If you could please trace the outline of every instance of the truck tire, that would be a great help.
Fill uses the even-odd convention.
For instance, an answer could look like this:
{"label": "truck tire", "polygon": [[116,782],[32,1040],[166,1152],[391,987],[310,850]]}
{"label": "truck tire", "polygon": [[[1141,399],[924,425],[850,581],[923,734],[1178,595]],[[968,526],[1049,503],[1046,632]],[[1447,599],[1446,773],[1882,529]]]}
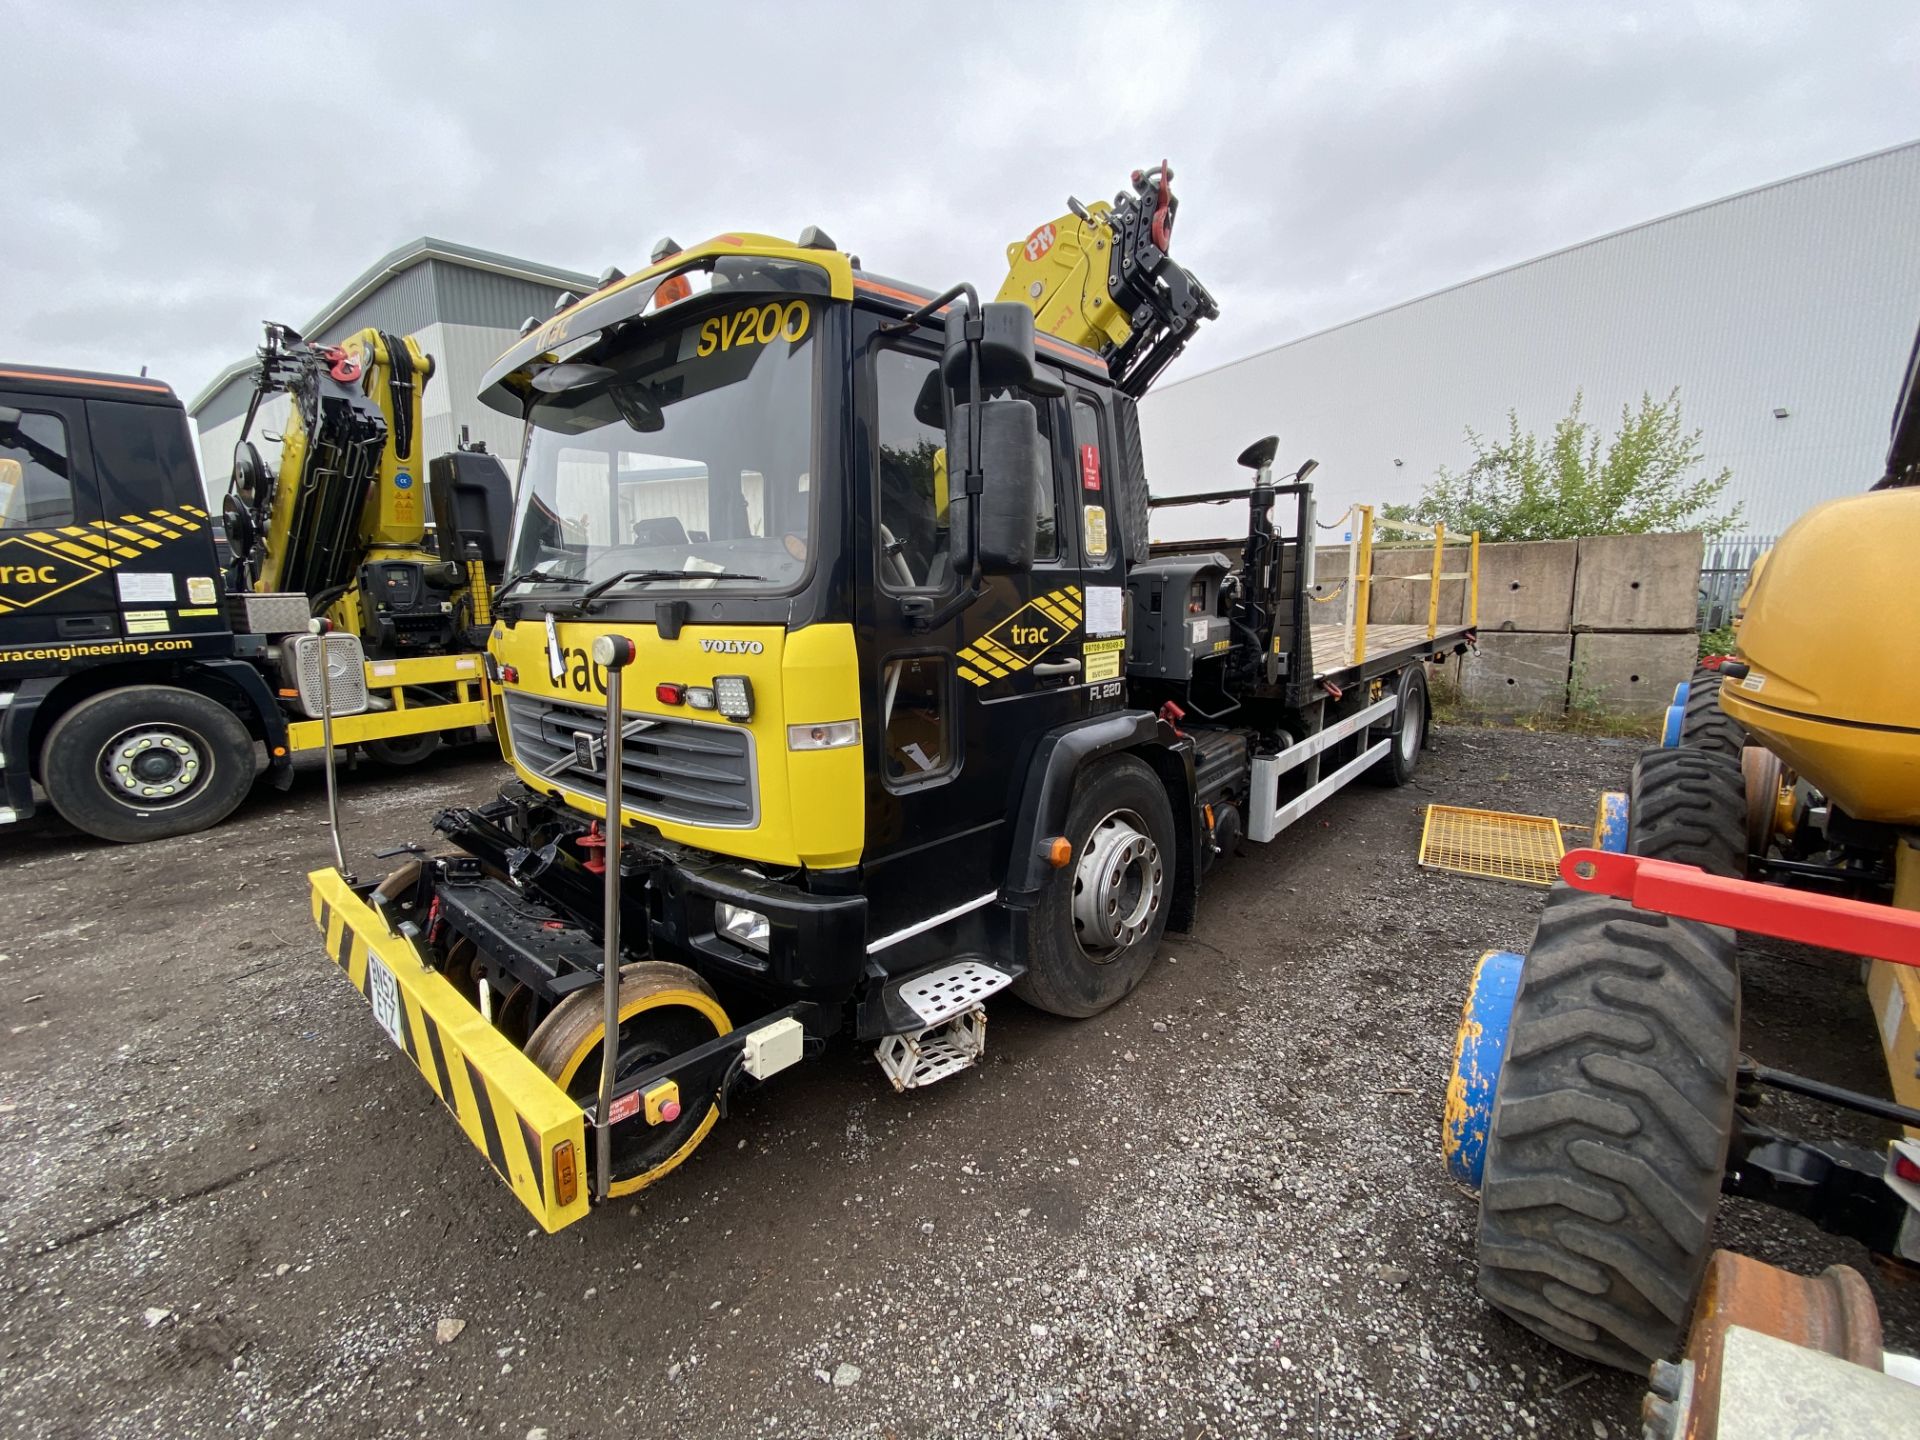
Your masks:
{"label": "truck tire", "polygon": [[255,743],[240,720],[223,705],[192,690],[145,684],[111,689],[83,700],[56,721],[41,750],[40,779],[54,808],[68,823],[99,838],[122,843],[137,843],[204,830],[226,818],[249,792],[255,773]]}
{"label": "truck tire", "polygon": [[1073,848],[1070,863],[1050,873],[1034,915],[1029,970],[1013,985],[1014,993],[1039,1009],[1064,1017],[1085,1018],[1105,1010],[1130,992],[1150,968],[1166,926],[1175,861],[1173,817],[1166,790],[1151,768],[1136,758],[1121,756],[1085,767],[1077,774],[1064,832]]}
{"label": "truck tire", "polygon": [[1706,750],[1678,748],[1645,750],[1636,762],[1629,787],[1627,849],[1633,855],[1697,866],[1711,874],[1744,879],[1748,869],[1747,804],[1744,778],[1737,760]]}
{"label": "truck tire", "polygon": [[1650,1361],[1671,1354],[1684,1332],[1698,1281],[1711,1252],[1711,1236],[1733,1124],[1739,1039],[1739,989],[1733,937],[1728,931],[1634,909],[1626,902],[1558,887],[1550,894],[1521,977],[1489,1128],[1478,1231],[1478,1289],[1489,1302],[1538,1335],[1577,1355],[1644,1375]]}
{"label": "truck tire", "polygon": [[374,739],[362,742],[369,757],[388,768],[405,769],[417,765],[437,751],[441,743],[441,736],[436,731],[422,734]]}
{"label": "truck tire", "polygon": [[1719,671],[1701,667],[1693,673],[1683,707],[1679,739],[1679,747],[1723,755],[1737,761],[1748,742],[1744,728],[1720,707],[1719,698],[1724,679]]}
{"label": "truck tire", "polygon": [[[1392,742],[1389,751],[1365,773],[1372,783],[1393,788],[1404,786],[1413,778],[1427,734],[1428,687],[1423,664],[1415,661],[1396,676],[1396,692],[1399,703],[1390,722],[1388,737]],[[1367,738],[1374,739],[1379,732],[1369,730]]]}

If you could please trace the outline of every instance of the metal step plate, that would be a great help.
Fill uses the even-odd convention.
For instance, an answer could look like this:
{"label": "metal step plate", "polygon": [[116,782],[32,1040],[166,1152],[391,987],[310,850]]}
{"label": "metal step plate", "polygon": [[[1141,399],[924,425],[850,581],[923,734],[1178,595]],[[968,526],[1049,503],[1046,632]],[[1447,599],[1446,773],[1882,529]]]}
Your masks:
{"label": "metal step plate", "polygon": [[967,960],[901,982],[899,995],[927,1027],[938,1025],[978,1005],[988,997],[1011,984],[1013,977],[995,967],[978,961]]}
{"label": "metal step plate", "polygon": [[945,1079],[974,1065],[984,1053],[986,1018],[984,1008],[976,1005],[938,1026],[911,1034],[883,1037],[875,1051],[877,1060],[897,1091],[923,1087]]}

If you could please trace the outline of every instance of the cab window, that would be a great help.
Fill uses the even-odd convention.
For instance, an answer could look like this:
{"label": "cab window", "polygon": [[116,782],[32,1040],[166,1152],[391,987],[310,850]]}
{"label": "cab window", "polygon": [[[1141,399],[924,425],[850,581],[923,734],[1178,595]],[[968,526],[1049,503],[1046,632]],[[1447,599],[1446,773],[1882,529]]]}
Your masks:
{"label": "cab window", "polygon": [[0,413],[0,530],[36,529],[71,524],[75,521],[69,443],[66,425],[59,416],[42,411],[20,410],[17,421]]}
{"label": "cab window", "polygon": [[[937,360],[932,356],[883,347],[875,352],[876,434],[882,582],[895,589],[946,589],[952,582],[949,508],[952,489],[961,479],[948,473],[945,446],[946,394],[937,379]],[[1035,563],[1053,562],[1059,554],[1056,488],[1050,475],[1042,477],[1036,508]],[[1050,400],[1032,395],[1044,453],[1052,455],[1052,412]]]}

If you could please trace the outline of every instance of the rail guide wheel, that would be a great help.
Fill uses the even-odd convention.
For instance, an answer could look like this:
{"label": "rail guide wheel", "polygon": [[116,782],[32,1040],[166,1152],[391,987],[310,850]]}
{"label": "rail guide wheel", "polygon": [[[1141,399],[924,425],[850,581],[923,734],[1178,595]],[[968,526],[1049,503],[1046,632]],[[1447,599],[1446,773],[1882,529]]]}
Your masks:
{"label": "rail guide wheel", "polygon": [[[622,966],[619,1002],[619,1033],[616,1083],[730,1031],[733,1027],[710,986],[689,968],[662,962],[644,962]],[[633,1194],[656,1182],[681,1164],[706,1137],[718,1119],[720,1075],[716,1074],[698,1092],[682,1088],[663,1101],[650,1098],[641,1111],[616,1125],[612,1132],[609,1198]],[[597,986],[569,994],[542,1020],[527,1044],[526,1055],[574,1099],[590,1105],[598,1094],[604,1026],[604,997]],[[588,1145],[589,1170],[596,1147]]]}

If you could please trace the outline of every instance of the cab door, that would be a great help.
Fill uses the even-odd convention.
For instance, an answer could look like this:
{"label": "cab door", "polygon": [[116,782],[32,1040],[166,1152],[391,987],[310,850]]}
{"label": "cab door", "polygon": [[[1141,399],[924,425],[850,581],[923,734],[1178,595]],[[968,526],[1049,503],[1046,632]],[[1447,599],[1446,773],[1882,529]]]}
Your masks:
{"label": "cab door", "polygon": [[79,399],[0,389],[0,491],[0,661],[9,650],[119,639],[121,631],[113,581],[95,536],[100,515],[85,408]]}
{"label": "cab door", "polygon": [[[936,627],[915,623],[958,597],[967,577],[954,573],[946,477],[943,391],[935,381],[938,336],[882,337],[875,317],[862,313],[855,337],[856,566],[868,783],[866,861],[870,935],[884,939],[939,915],[992,900],[1004,875],[1014,811],[1036,743],[1046,732],[1091,713],[1084,650],[1088,601],[1082,569],[1080,495],[1067,398],[1031,395],[1050,461],[1036,497],[1035,563],[1029,573],[988,578],[985,596]],[[955,921],[954,944],[965,941],[965,923]]]}

